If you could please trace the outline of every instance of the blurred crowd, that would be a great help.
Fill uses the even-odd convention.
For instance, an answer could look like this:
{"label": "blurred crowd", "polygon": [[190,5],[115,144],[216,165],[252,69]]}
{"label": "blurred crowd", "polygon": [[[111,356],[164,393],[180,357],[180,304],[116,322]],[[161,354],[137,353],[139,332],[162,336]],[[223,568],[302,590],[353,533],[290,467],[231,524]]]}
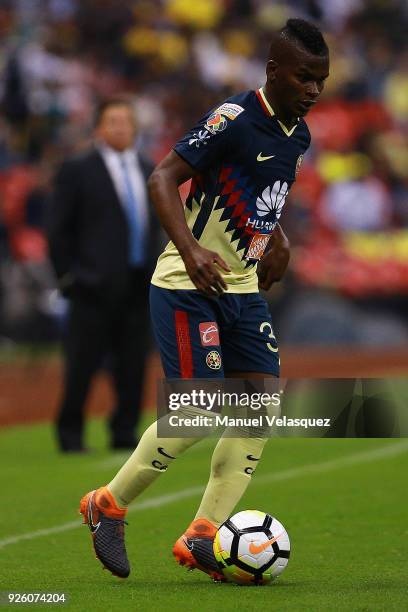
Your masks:
{"label": "blurred crowd", "polygon": [[0,15],[0,338],[43,343],[57,337],[65,306],[55,290],[43,231],[46,207],[53,173],[62,158],[88,145],[92,137],[93,109],[100,98],[122,91],[134,94],[138,125],[138,147],[155,162],[161,160],[177,139],[207,110],[236,91],[262,86],[271,31],[295,15],[316,21],[325,34],[331,50],[331,75],[318,106],[307,116],[313,141],[282,218],[282,225],[290,237],[293,251],[291,271],[282,286],[271,292],[271,307],[278,319],[281,340],[294,343],[327,343],[400,344],[408,341],[408,9],[407,0],[294,0],[285,2],[261,0],[1,0]]}

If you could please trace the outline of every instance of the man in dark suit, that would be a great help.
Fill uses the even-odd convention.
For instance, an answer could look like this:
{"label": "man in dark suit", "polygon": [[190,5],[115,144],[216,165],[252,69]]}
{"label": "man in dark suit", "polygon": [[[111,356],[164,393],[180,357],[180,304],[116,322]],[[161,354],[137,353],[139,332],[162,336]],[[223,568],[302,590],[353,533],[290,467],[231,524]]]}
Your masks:
{"label": "man in dark suit", "polygon": [[112,373],[118,401],[109,422],[112,448],[134,448],[137,442],[135,432],[139,417],[145,365],[149,341],[148,290],[157,242],[157,226],[152,216],[145,185],[152,168],[134,148],[136,129],[131,102],[124,98],[113,98],[102,103],[97,111],[94,147],[77,157],[64,162],[57,174],[48,220],[48,234],[50,254],[61,292],[71,300],[65,344],[65,367],[63,395],[56,423],[58,444],[62,451],[83,451],[84,405],[92,377],[108,353],[112,359]]}

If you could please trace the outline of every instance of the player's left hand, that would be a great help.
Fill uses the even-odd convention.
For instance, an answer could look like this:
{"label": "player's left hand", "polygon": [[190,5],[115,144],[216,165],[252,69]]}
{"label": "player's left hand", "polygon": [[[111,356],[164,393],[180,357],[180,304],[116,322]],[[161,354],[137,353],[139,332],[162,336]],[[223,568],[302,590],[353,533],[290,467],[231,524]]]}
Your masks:
{"label": "player's left hand", "polygon": [[270,241],[268,246],[268,250],[259,261],[257,269],[259,287],[264,290],[269,290],[273,283],[281,280],[287,268],[290,257],[290,244],[288,239],[281,227],[279,223],[277,223],[271,235]]}

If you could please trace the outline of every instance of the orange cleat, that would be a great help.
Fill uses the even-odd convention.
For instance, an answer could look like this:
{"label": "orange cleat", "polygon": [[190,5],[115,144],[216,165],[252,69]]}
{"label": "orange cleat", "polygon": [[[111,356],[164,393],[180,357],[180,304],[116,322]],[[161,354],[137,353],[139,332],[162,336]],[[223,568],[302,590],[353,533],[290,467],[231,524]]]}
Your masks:
{"label": "orange cleat", "polygon": [[124,537],[124,531],[125,517],[127,509],[118,507],[112,495],[106,486],[90,492],[81,499],[79,512],[84,516],[83,522],[90,528],[94,548],[96,556],[101,562],[105,568],[109,570],[114,575],[121,578],[126,578],[130,572],[130,568],[125,546]]}
{"label": "orange cleat", "polygon": [[198,569],[206,573],[212,577],[214,581],[225,581],[225,578],[221,572],[213,551],[213,541],[218,528],[206,519],[196,519],[191,524],[184,534],[178,539],[173,547],[173,554],[179,564],[186,567],[191,570]]}

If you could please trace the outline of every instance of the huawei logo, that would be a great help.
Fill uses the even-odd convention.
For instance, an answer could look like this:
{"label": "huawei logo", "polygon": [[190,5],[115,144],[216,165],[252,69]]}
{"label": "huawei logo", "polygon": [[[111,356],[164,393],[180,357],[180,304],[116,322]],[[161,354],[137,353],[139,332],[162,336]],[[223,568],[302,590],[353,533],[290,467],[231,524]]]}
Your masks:
{"label": "huawei logo", "polygon": [[258,216],[262,217],[274,212],[276,220],[279,219],[287,195],[289,190],[287,182],[282,182],[277,180],[272,187],[267,186],[262,193],[261,197],[257,197],[256,204],[257,212]]}

